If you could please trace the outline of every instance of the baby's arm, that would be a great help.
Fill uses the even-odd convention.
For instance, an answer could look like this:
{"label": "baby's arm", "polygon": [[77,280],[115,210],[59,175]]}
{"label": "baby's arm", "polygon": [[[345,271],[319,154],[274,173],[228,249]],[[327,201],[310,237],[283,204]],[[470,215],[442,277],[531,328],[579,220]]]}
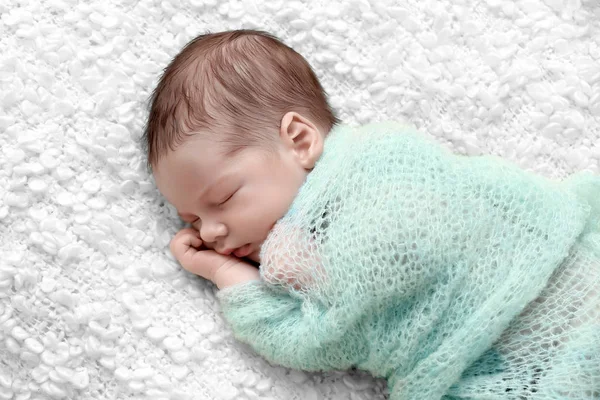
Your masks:
{"label": "baby's arm", "polygon": [[203,250],[199,250],[203,244],[198,231],[192,228],[185,228],[178,232],[172,240],[170,244],[170,249],[172,253],[184,269],[211,281],[216,284],[219,289],[254,280],[259,280],[260,277],[258,269],[247,263],[233,256],[228,256],[222,255],[211,249]]}
{"label": "baby's arm", "polygon": [[[337,312],[330,313],[317,302],[307,301],[291,296],[288,291],[274,290],[270,282],[261,280],[259,271],[255,267],[232,256],[224,256],[206,247],[200,238],[198,231],[192,228],[186,228],[177,233],[170,243],[171,252],[185,269],[215,283],[221,290],[217,293],[225,317],[233,329],[236,338],[250,345],[260,354],[275,363],[299,369],[319,370],[329,365],[328,357],[336,353],[335,358],[342,361],[339,365],[343,369],[356,363],[356,351],[346,352],[344,347],[355,349],[359,347],[359,343],[341,344],[334,339],[340,336],[339,330],[343,325],[337,322]],[[282,284],[297,291],[301,289],[298,285],[311,283],[297,274],[302,270],[293,265],[284,264],[272,271],[275,275],[271,276],[278,284]],[[283,262],[290,261],[284,255],[271,260]]]}

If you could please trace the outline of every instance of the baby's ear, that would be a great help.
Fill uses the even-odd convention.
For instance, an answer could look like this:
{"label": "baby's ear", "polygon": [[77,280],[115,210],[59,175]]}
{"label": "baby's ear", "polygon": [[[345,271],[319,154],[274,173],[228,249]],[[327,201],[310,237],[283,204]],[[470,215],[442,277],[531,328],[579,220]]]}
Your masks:
{"label": "baby's ear", "polygon": [[312,169],[322,153],[323,149],[323,136],[319,130],[313,122],[296,112],[288,112],[283,117],[281,121],[280,132],[280,137],[284,144],[288,149],[292,150],[303,168],[308,170]]}

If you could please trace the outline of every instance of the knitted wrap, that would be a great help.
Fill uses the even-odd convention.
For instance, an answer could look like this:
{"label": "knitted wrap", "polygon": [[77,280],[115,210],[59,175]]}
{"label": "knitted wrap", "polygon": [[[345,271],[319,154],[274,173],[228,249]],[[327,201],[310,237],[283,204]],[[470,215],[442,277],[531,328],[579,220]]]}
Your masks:
{"label": "knitted wrap", "polygon": [[288,367],[312,371],[357,368],[388,379],[392,400],[406,399],[473,398],[540,399],[589,398],[600,393],[600,178],[581,173],[561,182],[534,175],[494,156],[467,157],[455,155],[421,134],[396,124],[374,124],[356,128],[338,126],[328,135],[322,157],[308,177],[288,213],[276,225],[262,247],[261,280],[223,289],[218,293],[224,315],[238,339],[249,344],[269,361]]}

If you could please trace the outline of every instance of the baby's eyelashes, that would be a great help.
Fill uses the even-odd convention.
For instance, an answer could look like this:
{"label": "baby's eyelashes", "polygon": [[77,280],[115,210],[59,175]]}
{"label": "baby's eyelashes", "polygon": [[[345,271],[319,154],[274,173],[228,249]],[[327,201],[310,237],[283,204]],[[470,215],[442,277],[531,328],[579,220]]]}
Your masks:
{"label": "baby's eyelashes", "polygon": [[231,200],[237,191],[235,191],[233,192],[220,201],[218,202],[217,206],[223,206],[230,200]]}

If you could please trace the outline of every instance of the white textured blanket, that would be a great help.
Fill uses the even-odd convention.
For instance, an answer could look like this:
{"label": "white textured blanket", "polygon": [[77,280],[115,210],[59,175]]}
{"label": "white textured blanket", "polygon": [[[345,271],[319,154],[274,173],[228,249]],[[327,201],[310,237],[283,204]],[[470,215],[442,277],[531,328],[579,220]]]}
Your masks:
{"label": "white textured blanket", "polygon": [[187,41],[202,32],[247,27],[269,30],[302,53],[314,66],[342,119],[352,123],[390,119],[406,119],[463,153],[496,153],[544,175],[560,177],[577,170],[600,172],[600,5],[597,0],[400,0],[393,2],[370,0],[285,1],[281,0],[218,1],[214,0],[111,1],[65,0],[26,1],[4,0],[0,8],[0,399],[241,399],[314,400],[319,399],[384,400],[384,385],[361,374],[305,374],[270,365],[234,341],[221,317],[212,286],[182,270],[168,253],[168,242],[180,225],[175,213],[160,197],[149,175],[139,143],[146,115],[146,102],[163,68]]}

